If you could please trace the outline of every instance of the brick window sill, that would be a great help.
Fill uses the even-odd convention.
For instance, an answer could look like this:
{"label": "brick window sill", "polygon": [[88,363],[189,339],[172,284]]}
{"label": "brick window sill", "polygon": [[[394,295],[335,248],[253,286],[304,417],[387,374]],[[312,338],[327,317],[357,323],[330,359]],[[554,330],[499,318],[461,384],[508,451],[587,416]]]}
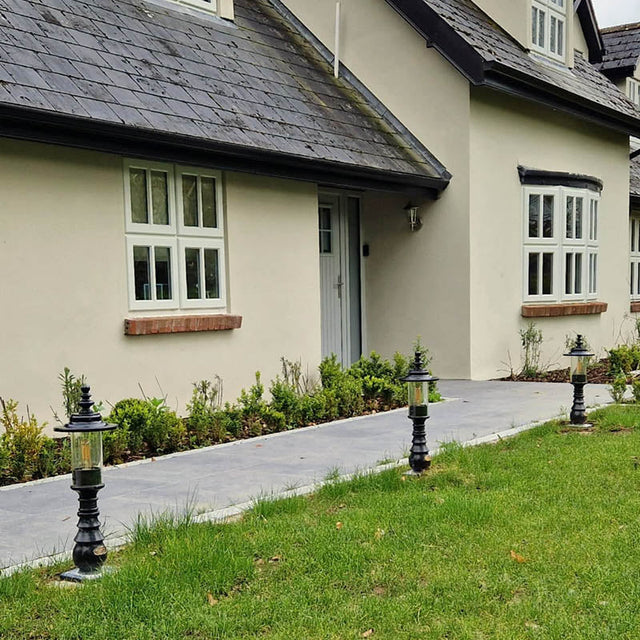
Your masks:
{"label": "brick window sill", "polygon": [[600,302],[588,302],[585,303],[538,304],[522,305],[521,312],[522,317],[528,318],[545,317],[555,317],[577,315],[585,315],[600,314],[606,312],[608,307],[608,303]]}
{"label": "brick window sill", "polygon": [[133,318],[124,319],[124,334],[131,336],[183,333],[228,330],[241,328],[242,316],[223,314],[210,315],[166,316]]}
{"label": "brick window sill", "polygon": [[636,312],[640,312],[640,301],[632,301],[630,305],[630,311],[635,313]]}

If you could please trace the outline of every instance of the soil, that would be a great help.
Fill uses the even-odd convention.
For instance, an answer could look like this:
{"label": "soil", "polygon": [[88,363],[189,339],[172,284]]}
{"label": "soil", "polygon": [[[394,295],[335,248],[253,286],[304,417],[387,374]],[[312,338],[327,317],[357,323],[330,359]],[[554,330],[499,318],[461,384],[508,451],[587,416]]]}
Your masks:
{"label": "soil", "polygon": [[[536,382],[541,382],[564,383],[569,382],[569,367],[561,369],[553,370],[540,373],[536,376],[531,377],[520,374],[516,374],[501,378],[498,380],[511,381]],[[609,360],[606,358],[592,364],[588,368],[587,379],[589,383],[596,384],[610,384],[613,379],[609,372]]]}

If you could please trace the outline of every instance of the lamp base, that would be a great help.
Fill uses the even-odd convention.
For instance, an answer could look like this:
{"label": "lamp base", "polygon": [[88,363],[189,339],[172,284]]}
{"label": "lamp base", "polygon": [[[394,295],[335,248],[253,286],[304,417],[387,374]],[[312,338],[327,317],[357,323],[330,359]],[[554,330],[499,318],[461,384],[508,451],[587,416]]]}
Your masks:
{"label": "lamp base", "polygon": [[75,566],[74,568],[61,574],[60,575],[60,580],[75,582],[80,582],[96,580],[101,578],[105,575],[110,574],[114,572],[114,568],[110,567],[102,567],[98,570],[93,572],[84,572]]}

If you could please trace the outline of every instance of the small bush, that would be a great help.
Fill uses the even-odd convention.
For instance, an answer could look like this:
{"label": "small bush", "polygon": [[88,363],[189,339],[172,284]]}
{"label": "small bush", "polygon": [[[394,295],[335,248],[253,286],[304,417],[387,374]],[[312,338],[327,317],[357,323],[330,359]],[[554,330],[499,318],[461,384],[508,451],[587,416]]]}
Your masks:
{"label": "small bush", "polygon": [[632,370],[640,368],[640,345],[621,345],[608,351],[609,357],[609,371],[610,375],[614,376],[620,373],[628,374]]}
{"label": "small bush", "polygon": [[609,391],[612,398],[615,403],[620,403],[622,402],[627,389],[627,383],[626,376],[620,372],[618,375],[616,375],[613,381],[609,387]]}
{"label": "small bush", "polygon": [[632,387],[632,391],[635,403],[640,403],[640,378],[634,378],[631,385]]}
{"label": "small bush", "polygon": [[133,455],[163,453],[168,453],[181,449],[186,435],[186,430],[183,424],[173,411],[169,410],[164,400],[156,398],[142,400],[133,398],[119,401],[114,407],[107,421],[116,424],[124,431],[119,434],[114,434],[112,439],[108,444],[110,451],[117,455],[122,453],[124,445],[124,435],[126,434],[127,453]]}
{"label": "small bush", "polygon": [[46,423],[40,424],[35,416],[27,414],[27,418],[19,417],[17,411],[18,403],[11,399],[5,401],[0,398],[1,411],[0,422],[4,428],[4,432],[0,436],[0,460],[2,464],[0,471],[0,478],[3,484],[10,482],[22,482],[45,477],[57,466],[51,462],[51,453],[52,445],[48,445],[49,438],[43,434],[43,429]]}
{"label": "small bush", "polygon": [[187,420],[187,429],[190,442],[198,446],[203,446],[222,441],[226,435],[225,431],[217,414],[219,413],[221,397],[221,380],[217,375],[215,383],[205,380],[195,383],[191,401],[187,406],[188,415]]}
{"label": "small bush", "polygon": [[521,329],[519,332],[521,340],[523,363],[521,374],[526,377],[535,377],[541,372],[541,347],[543,340],[542,332],[538,329],[533,321],[530,321],[525,329]]}

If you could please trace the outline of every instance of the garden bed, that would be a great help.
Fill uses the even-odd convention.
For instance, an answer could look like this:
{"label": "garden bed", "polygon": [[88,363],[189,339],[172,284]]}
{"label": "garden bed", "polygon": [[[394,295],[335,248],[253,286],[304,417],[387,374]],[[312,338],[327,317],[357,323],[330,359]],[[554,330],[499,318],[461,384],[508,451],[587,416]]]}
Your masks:
{"label": "garden bed", "polygon": [[[319,368],[319,382],[303,374],[301,364],[282,359],[282,373],[269,384],[270,400],[265,399],[265,389],[258,372],[253,386],[242,391],[236,403],[222,403],[222,383],[220,379],[195,383],[192,398],[185,417],[180,417],[167,406],[163,398],[127,398],[116,403],[105,420],[118,425],[117,429],[104,433],[104,464],[119,464],[151,457],[333,421],[339,419],[391,410],[406,405],[407,389],[400,379],[409,372],[410,360],[397,352],[391,362],[372,352],[369,357],[364,356],[347,369],[343,369],[334,356],[324,359]],[[68,438],[50,438],[43,433],[43,425],[34,416],[20,417],[17,401],[0,399],[0,424],[5,430],[0,435],[0,486],[68,473],[70,469],[70,446]],[[76,379],[66,368],[60,376],[66,415],[77,413],[83,375]],[[438,401],[440,397],[434,384],[430,391],[430,401]],[[427,351],[418,345],[423,353],[423,362],[428,363]]]}
{"label": "garden bed", "polygon": [[[505,381],[536,382],[565,383],[569,382],[569,367],[566,368],[540,372],[535,375],[514,374],[498,379]],[[589,383],[598,384],[609,384],[613,382],[614,377],[610,371],[610,360],[606,358],[589,365],[588,370],[588,379]]]}

